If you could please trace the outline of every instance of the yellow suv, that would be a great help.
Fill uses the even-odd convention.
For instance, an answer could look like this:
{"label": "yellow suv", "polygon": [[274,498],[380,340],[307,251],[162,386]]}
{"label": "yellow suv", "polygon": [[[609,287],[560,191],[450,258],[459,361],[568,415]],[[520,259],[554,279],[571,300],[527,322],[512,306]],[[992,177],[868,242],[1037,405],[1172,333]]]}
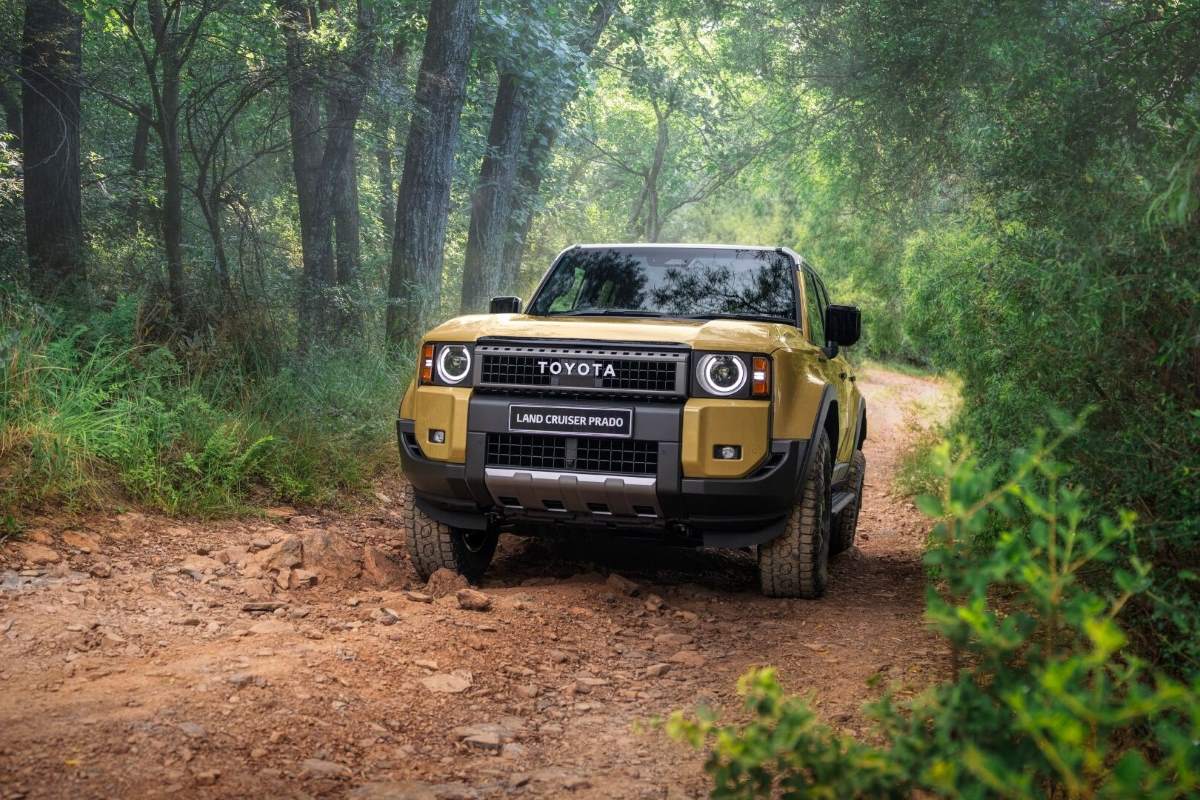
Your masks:
{"label": "yellow suv", "polygon": [[771,596],[816,598],[826,591],[828,557],[853,545],[865,472],[866,409],[850,365],[838,350],[859,340],[860,316],[856,307],[831,305],[821,280],[801,257],[786,248],[704,245],[601,244],[572,246],[556,257],[523,314],[519,297],[494,298],[489,314],[457,317],[429,331],[421,346],[416,376],[399,406],[398,435],[403,468],[409,482],[407,546],[414,565],[423,577],[444,566],[477,581],[492,559],[499,533],[576,536],[591,532],[651,539],[666,544],[757,549],[762,591]]}

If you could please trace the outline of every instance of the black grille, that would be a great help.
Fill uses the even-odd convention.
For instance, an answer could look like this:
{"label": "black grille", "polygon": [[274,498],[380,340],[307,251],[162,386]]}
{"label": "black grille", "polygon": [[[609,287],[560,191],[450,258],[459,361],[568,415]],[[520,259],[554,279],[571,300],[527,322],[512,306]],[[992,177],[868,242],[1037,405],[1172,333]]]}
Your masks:
{"label": "black grille", "polygon": [[487,438],[487,464],[497,466],[525,467],[539,469],[565,469],[566,457],[566,437],[550,435],[488,433]]}
{"label": "black grille", "polygon": [[481,346],[478,386],[517,389],[524,387],[575,392],[603,391],[651,394],[660,396],[683,394],[687,380],[682,380],[684,358],[674,353],[640,353],[594,350],[549,350],[545,352],[491,352]]}
{"label": "black grille", "polygon": [[579,438],[574,469],[581,471],[630,474],[654,474],[657,470],[657,443],[649,441],[612,439]]}
{"label": "black grille", "polygon": [[658,445],[653,441],[512,433],[488,433],[486,464],[492,466],[621,474],[654,475],[657,471]]}
{"label": "black grille", "polygon": [[539,358],[534,356],[514,355],[484,354],[481,363],[481,382],[486,383],[537,386],[550,385],[552,376],[548,373],[539,373],[536,362]]}
{"label": "black grille", "polygon": [[611,362],[617,377],[607,377],[602,379],[603,388],[639,391],[655,391],[670,392],[676,389],[676,368],[673,362],[629,360],[616,360]]}

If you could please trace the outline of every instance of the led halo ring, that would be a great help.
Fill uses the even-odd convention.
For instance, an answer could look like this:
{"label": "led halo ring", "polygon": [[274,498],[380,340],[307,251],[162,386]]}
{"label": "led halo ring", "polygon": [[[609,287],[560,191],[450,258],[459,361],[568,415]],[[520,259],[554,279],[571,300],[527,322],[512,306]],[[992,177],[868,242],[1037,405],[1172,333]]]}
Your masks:
{"label": "led halo ring", "polygon": [[[439,378],[447,384],[460,384],[470,373],[472,360],[470,349],[460,343],[440,346],[437,358],[437,373]],[[452,350],[459,350],[465,358],[465,365],[461,373],[457,375],[451,374],[446,365],[447,358]]]}
{"label": "led halo ring", "polygon": [[[747,380],[747,372],[744,362],[740,357],[730,354],[708,354],[700,359],[698,379],[702,387],[706,392],[718,396],[729,396],[737,393],[745,387]],[[718,359],[727,359],[731,359],[736,366],[738,374],[737,379],[733,385],[723,388],[715,384],[710,377],[709,372]]]}

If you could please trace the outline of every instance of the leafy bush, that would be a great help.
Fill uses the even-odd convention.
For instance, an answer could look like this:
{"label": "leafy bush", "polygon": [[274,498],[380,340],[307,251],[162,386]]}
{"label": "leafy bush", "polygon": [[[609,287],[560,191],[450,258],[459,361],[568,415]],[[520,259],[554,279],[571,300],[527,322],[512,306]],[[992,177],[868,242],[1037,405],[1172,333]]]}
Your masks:
{"label": "leafy bush", "polygon": [[340,489],[359,489],[392,454],[393,419],[408,365],[394,367],[384,354],[368,350],[310,354],[296,365],[280,370],[258,372],[239,366],[237,358],[216,359],[223,366],[202,372],[189,364],[205,361],[194,353],[189,363],[164,346],[137,342],[138,302],[129,298],[79,324],[47,317],[42,309],[10,295],[0,300],[5,332],[0,347],[0,518],[54,502],[77,507],[118,496],[171,513],[223,514],[274,500],[322,502],[331,500]]}
{"label": "leafy bush", "polygon": [[[1115,797],[1175,798],[1193,796],[1200,788],[1200,689],[1154,673],[1132,652],[1118,619],[1126,605],[1149,588],[1149,566],[1136,556],[1127,557],[1134,532],[1134,514],[1124,512],[1116,520],[1092,517],[1082,491],[1062,482],[1066,467],[1051,457],[1061,439],[1022,456],[1009,479],[1000,481],[970,453],[952,459],[948,445],[938,449],[947,480],[943,497],[922,496],[921,509],[940,519],[926,561],[942,578],[929,591],[927,617],[952,647],[957,673],[904,705],[885,697],[870,709],[885,743],[872,747],[838,735],[819,723],[802,702],[784,695],[771,669],[749,673],[738,684],[752,718],[747,724],[719,725],[709,711],[690,718],[678,712],[666,723],[671,736],[711,749],[706,765],[717,798],[785,797],[802,798],[939,796],[972,798]],[[1096,591],[1082,578],[1100,565],[1113,574],[1112,592]],[[1000,528],[994,547],[977,546],[986,530]]]}

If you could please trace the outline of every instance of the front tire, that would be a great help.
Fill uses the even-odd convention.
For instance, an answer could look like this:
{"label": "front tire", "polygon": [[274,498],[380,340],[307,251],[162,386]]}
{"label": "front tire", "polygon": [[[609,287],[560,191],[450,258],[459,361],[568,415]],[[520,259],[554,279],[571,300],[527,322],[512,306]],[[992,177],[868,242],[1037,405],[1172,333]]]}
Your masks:
{"label": "front tire", "polygon": [[836,555],[850,549],[855,543],[857,524],[862,502],[866,465],[866,459],[861,450],[856,450],[851,459],[847,483],[850,491],[854,492],[854,500],[843,508],[834,520],[831,544],[831,554]]}
{"label": "front tire", "polygon": [[460,574],[475,584],[484,574],[493,557],[499,537],[496,531],[478,531],[454,528],[432,518],[415,506],[413,489],[409,486],[404,490],[407,503],[406,523],[406,547],[414,569],[422,580],[427,580],[438,569],[445,568]]}
{"label": "front tire", "polygon": [[802,486],[801,496],[791,510],[784,533],[775,539],[758,547],[758,556],[761,591],[770,597],[797,597],[813,599],[823,596],[826,590],[828,575],[828,563],[831,540],[830,447],[827,435],[822,431],[814,442],[815,450]]}

